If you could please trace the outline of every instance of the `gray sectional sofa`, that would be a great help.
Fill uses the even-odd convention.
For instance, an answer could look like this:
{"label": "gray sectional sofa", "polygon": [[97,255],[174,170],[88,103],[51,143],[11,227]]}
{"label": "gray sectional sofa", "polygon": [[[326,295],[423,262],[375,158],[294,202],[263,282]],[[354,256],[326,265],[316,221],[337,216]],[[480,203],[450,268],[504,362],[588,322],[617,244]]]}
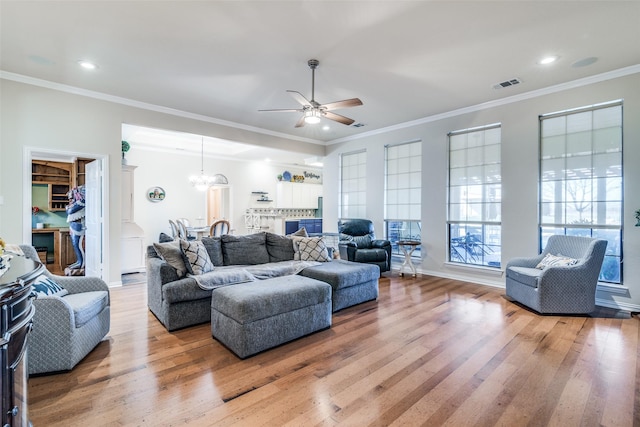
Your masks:
{"label": "gray sectional sofa", "polygon": [[[213,272],[200,275],[184,274],[189,267],[188,260],[183,269],[178,260],[171,258],[158,243],[148,247],[146,262],[149,309],[169,331],[211,321],[212,299],[227,286],[237,286],[248,287],[247,277],[268,279],[293,273],[331,285],[331,312],[378,298],[379,266],[339,260],[320,262],[297,260],[299,239],[265,232],[243,236],[225,235],[218,237],[206,237],[201,239],[213,268]],[[221,274],[216,286],[203,288],[203,278],[213,274]],[[314,281],[298,280],[302,283]],[[230,282],[225,283],[226,276]],[[163,245],[173,245],[169,242]]]}

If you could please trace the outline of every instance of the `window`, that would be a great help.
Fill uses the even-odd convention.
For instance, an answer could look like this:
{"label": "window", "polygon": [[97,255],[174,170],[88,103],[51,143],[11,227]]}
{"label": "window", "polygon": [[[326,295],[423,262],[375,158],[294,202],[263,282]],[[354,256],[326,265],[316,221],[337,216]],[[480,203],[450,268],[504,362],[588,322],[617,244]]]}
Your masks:
{"label": "window", "polygon": [[341,219],[352,218],[366,218],[366,151],[358,151],[360,152],[345,153],[340,156],[340,175],[341,179],[340,184],[340,210],[339,215]]}
{"label": "window", "polygon": [[493,267],[500,267],[501,263],[501,131],[500,124],[452,132],[449,135],[449,180],[448,217],[449,261],[466,264]]}
{"label": "window", "polygon": [[622,230],[622,103],[617,101],[578,109],[540,116],[540,237],[541,247],[545,246],[549,236],[554,234],[577,235],[600,238],[609,241],[599,281],[621,284]]}
{"label": "window", "polygon": [[[421,240],[421,168],[422,164],[421,147],[421,141],[412,142],[385,146],[385,230],[387,239],[392,242],[392,254],[401,255],[401,251],[397,244],[397,240]],[[420,246],[411,254],[417,257],[421,256]]]}

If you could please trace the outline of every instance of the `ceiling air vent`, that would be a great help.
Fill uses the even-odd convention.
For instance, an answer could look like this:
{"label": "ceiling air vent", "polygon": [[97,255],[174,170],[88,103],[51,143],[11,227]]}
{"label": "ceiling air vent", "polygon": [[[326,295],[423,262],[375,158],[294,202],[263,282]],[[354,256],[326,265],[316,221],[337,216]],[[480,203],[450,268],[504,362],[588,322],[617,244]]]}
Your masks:
{"label": "ceiling air vent", "polygon": [[351,125],[353,127],[362,127],[366,125],[363,123],[358,122]]}
{"label": "ceiling air vent", "polygon": [[506,81],[504,81],[494,85],[494,89],[499,89],[508,87],[516,85],[522,83],[522,82],[523,81],[518,78],[514,78]]}

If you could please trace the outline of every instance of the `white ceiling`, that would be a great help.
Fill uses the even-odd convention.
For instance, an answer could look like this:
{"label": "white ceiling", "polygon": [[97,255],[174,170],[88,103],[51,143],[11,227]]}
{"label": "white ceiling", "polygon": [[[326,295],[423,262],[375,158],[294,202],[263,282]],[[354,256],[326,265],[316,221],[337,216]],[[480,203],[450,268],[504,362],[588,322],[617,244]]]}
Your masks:
{"label": "white ceiling", "polygon": [[[4,78],[16,79],[33,78],[187,112],[323,144],[364,133],[640,64],[640,1],[340,1],[322,0],[288,1],[0,1],[0,69]],[[306,60],[317,59],[315,100],[325,103],[359,96],[365,105],[336,111],[366,126],[355,128],[323,119],[321,124],[294,128],[299,113],[264,113],[258,109],[299,107],[286,90],[296,90],[311,98],[311,74]],[[95,61],[100,67],[92,72],[81,69],[77,62],[82,59]],[[519,85],[496,90],[494,84],[514,78],[522,79]],[[544,67],[536,62],[546,55],[559,55],[559,61]],[[575,62],[594,57],[598,60],[589,66],[575,66]]]}

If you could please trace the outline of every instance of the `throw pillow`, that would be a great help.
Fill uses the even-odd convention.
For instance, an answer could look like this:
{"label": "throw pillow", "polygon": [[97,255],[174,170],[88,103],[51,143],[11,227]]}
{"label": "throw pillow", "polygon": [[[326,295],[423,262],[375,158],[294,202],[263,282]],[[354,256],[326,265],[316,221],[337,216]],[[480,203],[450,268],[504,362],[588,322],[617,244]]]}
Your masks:
{"label": "throw pillow", "polygon": [[175,268],[179,278],[183,278],[187,271],[187,270],[182,253],[179,240],[162,243],[153,243],[154,248],[159,256],[170,265]]}
{"label": "throw pillow", "polygon": [[577,264],[579,260],[568,257],[563,256],[559,254],[557,256],[550,254],[546,254],[544,258],[537,264],[535,268],[540,269],[544,269],[551,266],[571,266]]}
{"label": "throw pillow", "polygon": [[288,235],[288,236],[293,237],[295,236],[300,237],[309,237],[305,227],[302,227],[293,233]]}
{"label": "throw pillow", "polygon": [[315,261],[324,262],[331,261],[327,248],[321,237],[310,237],[308,238],[301,238],[298,243],[299,247],[300,260],[305,261]]}
{"label": "throw pillow", "polygon": [[47,276],[42,274],[36,278],[32,285],[35,292],[40,296],[56,296],[61,297],[67,295],[68,291],[56,282]]}
{"label": "throw pillow", "polygon": [[180,239],[180,246],[186,260],[185,265],[189,273],[193,275],[198,275],[212,271],[214,267],[211,261],[204,245],[201,241],[193,240],[188,241],[186,240]]}
{"label": "throw pillow", "polygon": [[175,239],[174,238],[167,234],[163,232],[162,231],[159,235],[159,242],[162,243],[171,242]]}
{"label": "throw pillow", "polygon": [[268,232],[266,234],[266,246],[270,262],[275,262],[288,261],[294,259],[293,238],[288,237]]}
{"label": "throw pillow", "polygon": [[269,262],[269,256],[266,245],[266,232],[261,232],[242,236],[228,235],[221,235],[222,245],[222,251],[224,259],[224,265],[249,265],[264,264]]}

